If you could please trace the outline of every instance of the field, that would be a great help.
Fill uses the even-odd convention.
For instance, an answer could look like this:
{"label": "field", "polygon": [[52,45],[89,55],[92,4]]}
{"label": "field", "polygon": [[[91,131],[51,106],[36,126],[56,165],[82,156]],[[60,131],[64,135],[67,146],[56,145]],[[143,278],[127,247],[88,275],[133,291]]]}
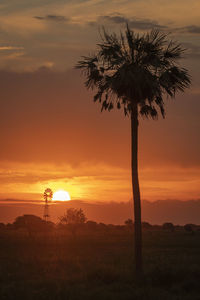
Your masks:
{"label": "field", "polygon": [[33,300],[50,299],[54,300],[64,299],[69,300],[88,299],[99,300],[144,299],[163,300],[168,299],[173,300],[200,299],[200,232],[190,233],[182,231],[169,232],[163,231],[144,231],[144,277],[140,281],[134,272],[133,241],[131,232],[123,230],[116,230],[108,232],[96,232],[84,234],[79,234],[75,237],[69,234],[63,235],[57,233],[37,236],[31,238],[23,233],[16,231],[3,232],[0,236],[0,300],[22,299]]}

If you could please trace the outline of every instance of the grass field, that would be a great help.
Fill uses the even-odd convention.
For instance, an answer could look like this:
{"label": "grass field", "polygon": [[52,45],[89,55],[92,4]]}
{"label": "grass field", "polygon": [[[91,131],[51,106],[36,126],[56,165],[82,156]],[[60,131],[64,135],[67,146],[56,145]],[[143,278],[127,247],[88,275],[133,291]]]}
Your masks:
{"label": "grass field", "polygon": [[75,300],[79,299],[98,300],[144,299],[163,300],[168,299],[193,300],[200,299],[200,231],[193,234],[182,231],[178,232],[150,231],[144,232],[144,278],[140,281],[134,273],[133,241],[132,233],[127,231],[99,232],[79,235],[75,238],[70,235],[62,236],[58,234],[53,234],[49,236],[42,235],[34,238],[30,238],[16,231],[2,233],[0,237],[0,300],[23,299],[50,299],[54,300],[64,299]]}

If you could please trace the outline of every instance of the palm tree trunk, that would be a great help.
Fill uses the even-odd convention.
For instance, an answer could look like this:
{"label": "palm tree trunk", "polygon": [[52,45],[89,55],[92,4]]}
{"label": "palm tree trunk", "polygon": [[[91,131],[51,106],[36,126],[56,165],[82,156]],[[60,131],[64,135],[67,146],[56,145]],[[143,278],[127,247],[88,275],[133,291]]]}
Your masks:
{"label": "palm tree trunk", "polygon": [[139,186],[138,169],[138,111],[137,104],[133,104],[132,106],[131,121],[131,127],[132,153],[132,187],[133,191],[134,207],[134,223],[135,245],[135,266],[137,274],[143,275],[142,274],[143,270],[142,261],[142,239],[141,218],[141,211],[140,190]]}

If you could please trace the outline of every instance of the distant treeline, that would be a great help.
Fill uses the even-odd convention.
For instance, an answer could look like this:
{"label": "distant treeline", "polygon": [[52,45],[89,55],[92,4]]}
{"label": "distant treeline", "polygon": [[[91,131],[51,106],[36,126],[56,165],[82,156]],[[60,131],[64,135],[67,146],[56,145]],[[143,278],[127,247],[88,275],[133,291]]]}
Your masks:
{"label": "distant treeline", "polygon": [[[42,232],[60,231],[65,232],[67,231],[72,233],[75,236],[77,232],[81,232],[104,231],[102,232],[111,231],[134,231],[134,224],[132,219],[125,220],[124,225],[118,225],[99,223],[91,220],[87,220],[86,216],[82,209],[69,208],[71,209],[67,209],[65,214],[59,218],[57,223],[52,222],[44,220],[38,216],[32,215],[27,214],[22,216],[18,216],[13,223],[3,224],[5,223],[0,223],[0,232],[4,231],[15,230],[25,231],[31,236],[37,233]],[[185,224],[184,226],[176,225],[170,222],[165,223],[162,225],[153,225],[147,222],[142,222],[142,230],[163,230],[172,232],[180,230],[184,230],[187,232],[193,233],[196,231],[200,231],[200,225],[190,224]]]}

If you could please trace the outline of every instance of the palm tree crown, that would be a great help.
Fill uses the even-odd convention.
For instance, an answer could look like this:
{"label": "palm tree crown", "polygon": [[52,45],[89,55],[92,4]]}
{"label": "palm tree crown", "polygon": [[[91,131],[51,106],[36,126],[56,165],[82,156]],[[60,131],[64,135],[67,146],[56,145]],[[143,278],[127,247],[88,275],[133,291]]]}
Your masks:
{"label": "palm tree crown", "polygon": [[171,41],[167,41],[167,35],[156,30],[152,30],[151,32],[141,36],[132,32],[127,24],[125,35],[121,34],[118,38],[116,34],[108,34],[104,29],[103,33],[102,42],[97,45],[98,49],[97,53],[88,57],[83,56],[83,60],[79,61],[76,67],[83,70],[87,78],[85,84],[88,89],[97,88],[97,92],[94,97],[94,101],[99,101],[102,106],[102,110],[112,110],[115,104],[119,110],[123,106],[125,115],[131,113],[133,103],[139,108],[139,112],[142,116],[156,118],[158,117],[158,108],[164,118],[165,114],[163,97],[166,93],[169,97],[174,97],[177,91],[182,91],[190,85],[190,77],[187,70],[179,67],[178,62],[185,50],[178,43]]}

